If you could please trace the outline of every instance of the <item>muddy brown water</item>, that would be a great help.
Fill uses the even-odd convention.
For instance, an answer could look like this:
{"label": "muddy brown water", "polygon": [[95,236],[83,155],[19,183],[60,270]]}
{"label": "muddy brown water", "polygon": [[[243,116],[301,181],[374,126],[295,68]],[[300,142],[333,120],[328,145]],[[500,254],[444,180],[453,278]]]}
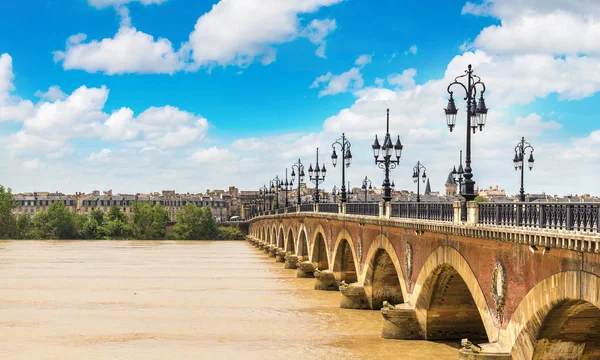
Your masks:
{"label": "muddy brown water", "polygon": [[313,291],[314,279],[297,279],[294,270],[288,270],[246,242],[104,241],[1,241],[0,246],[0,359],[300,359],[457,359],[457,350],[448,344],[419,341],[386,340],[380,337],[382,318],[378,311],[343,310],[339,308],[340,292]]}

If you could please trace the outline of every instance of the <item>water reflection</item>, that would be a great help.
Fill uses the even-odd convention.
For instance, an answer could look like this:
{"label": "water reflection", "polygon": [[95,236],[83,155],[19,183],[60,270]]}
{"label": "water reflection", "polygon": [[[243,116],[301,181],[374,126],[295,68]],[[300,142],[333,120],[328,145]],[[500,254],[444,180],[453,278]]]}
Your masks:
{"label": "water reflection", "polygon": [[397,341],[381,339],[381,317],[378,311],[343,310],[339,308],[339,292],[313,291],[314,279],[296,279],[294,270],[284,270],[283,266],[245,242],[122,242],[118,241],[66,242],[0,241],[0,290],[0,359],[236,359],[328,358],[333,359],[457,359],[457,351],[449,345],[420,341]]}

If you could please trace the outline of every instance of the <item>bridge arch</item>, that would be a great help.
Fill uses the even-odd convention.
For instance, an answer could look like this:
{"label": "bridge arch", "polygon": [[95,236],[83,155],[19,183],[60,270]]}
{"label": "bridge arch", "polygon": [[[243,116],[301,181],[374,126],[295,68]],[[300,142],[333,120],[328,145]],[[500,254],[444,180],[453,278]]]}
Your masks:
{"label": "bridge arch", "polygon": [[555,274],[545,279],[532,288],[519,304],[500,340],[511,350],[512,359],[558,359],[593,358],[600,357],[600,277],[586,272],[574,271],[568,271]]}
{"label": "bridge arch", "polygon": [[295,254],[295,245],[294,232],[292,226],[288,227],[288,232],[285,244],[285,248],[284,248],[287,254]]}
{"label": "bridge arch", "polygon": [[417,318],[427,340],[468,338],[474,340],[485,340],[492,342],[497,340],[498,332],[481,288],[473,272],[465,258],[455,249],[449,246],[442,246],[433,251],[425,262],[420,271],[411,296],[414,301]]}
{"label": "bridge arch", "polygon": [[285,248],[285,243],[284,226],[281,222],[278,230],[277,245],[278,248],[283,249]]}
{"label": "bridge arch", "polygon": [[403,274],[396,252],[388,238],[383,235],[379,235],[369,249],[361,278],[367,297],[372,309],[376,310],[381,308],[384,301],[388,301],[394,304],[403,303],[405,302],[407,292]]}
{"label": "bridge arch", "polygon": [[299,228],[298,233],[298,237],[296,249],[296,253],[301,261],[306,260],[308,260],[309,251],[309,247],[308,238],[306,233],[306,229],[305,225],[301,225]]}
{"label": "bridge arch", "polygon": [[318,270],[329,270],[329,257],[330,259],[329,249],[326,242],[326,237],[325,232],[322,226],[318,225],[316,229],[311,243],[312,245],[310,252],[310,260]]}
{"label": "bridge arch", "polygon": [[271,228],[271,240],[270,244],[272,245],[276,245],[277,243],[277,223],[273,223],[272,227]]}
{"label": "bridge arch", "polygon": [[358,264],[359,264],[353,240],[348,231],[344,229],[339,232],[337,236],[331,260],[334,275],[338,281],[344,281],[349,284],[358,281]]}

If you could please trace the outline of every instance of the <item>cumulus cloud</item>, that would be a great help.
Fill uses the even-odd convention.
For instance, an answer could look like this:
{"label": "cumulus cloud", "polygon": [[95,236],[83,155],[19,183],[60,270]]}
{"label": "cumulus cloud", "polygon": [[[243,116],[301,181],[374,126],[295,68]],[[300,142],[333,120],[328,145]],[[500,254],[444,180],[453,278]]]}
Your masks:
{"label": "cumulus cloud", "polygon": [[358,66],[338,75],[333,75],[331,71],[316,78],[311,85],[310,88],[319,88],[323,84],[327,84],[319,93],[319,97],[338,94],[350,91],[355,91],[360,89],[364,86],[364,81],[361,70],[367,64],[371,63],[372,59],[371,55],[364,54],[358,57],[354,63]]}
{"label": "cumulus cloud", "polygon": [[372,56],[367,54],[362,54],[364,55],[360,55],[354,63],[360,67],[364,67],[366,65],[371,63],[372,61]]}
{"label": "cumulus cloud", "polygon": [[410,54],[414,55],[417,54],[417,47],[416,45],[412,45],[406,52],[405,50],[405,55],[409,55]]}
{"label": "cumulus cloud", "polygon": [[415,82],[414,78],[417,73],[416,69],[410,68],[405,70],[400,74],[393,74],[388,76],[387,80],[390,85],[394,85],[403,88],[410,88],[415,86]]}
{"label": "cumulus cloud", "polygon": [[336,29],[336,23],[335,19],[325,19],[323,20],[313,19],[310,24],[301,31],[301,35],[308,38],[313,44],[318,45],[318,47],[315,53],[318,57],[325,58],[325,53],[326,43],[325,39],[330,32]]}
{"label": "cumulus cloud", "polygon": [[143,5],[160,4],[165,2],[168,0],[88,0],[89,4],[99,9],[105,8],[111,6],[115,6],[115,7],[123,5],[130,3],[137,2],[141,3]]}
{"label": "cumulus cloud", "polygon": [[[303,29],[300,24],[300,14],[314,13],[322,7],[330,6],[338,3],[343,0],[289,0],[285,1],[275,0],[222,0],[212,7],[211,11],[201,16],[196,23],[195,27],[189,37],[189,41],[184,47],[184,51],[190,55],[195,67],[210,66],[226,66],[231,65],[244,67],[249,65],[258,59],[264,64],[274,61],[276,54],[275,45],[290,42],[303,33]],[[324,40],[327,33],[334,29],[335,23],[328,19],[310,23],[304,33],[312,41],[318,44],[317,55],[324,55]]]}
{"label": "cumulus cloud", "polygon": [[91,153],[89,157],[88,156],[88,161],[93,162],[99,162],[101,163],[110,161],[112,152],[110,149],[105,148],[100,151],[96,153]]}
{"label": "cumulus cloud", "polygon": [[59,86],[50,86],[48,90],[44,92],[40,90],[36,91],[34,95],[35,96],[47,101],[53,102],[59,100],[64,100],[67,96],[60,88]]}
{"label": "cumulus cloud", "polygon": [[209,147],[211,148],[199,150],[193,153],[190,157],[190,159],[199,164],[215,163],[228,160],[234,159],[236,156],[227,149],[220,149],[216,147]]}
{"label": "cumulus cloud", "polygon": [[40,160],[36,158],[37,159],[34,159],[23,161],[22,166],[26,169],[31,170],[35,170],[40,169],[44,167],[44,163]]}
{"label": "cumulus cloud", "polygon": [[62,51],[54,51],[54,62],[62,62],[64,70],[79,69],[92,73],[101,72],[111,75],[129,73],[160,73],[171,74],[183,68],[183,64],[179,56],[174,50],[170,41],[163,38],[156,39],[152,36],[142,32],[133,27],[122,26],[113,38],[106,38],[99,41],[95,40],[85,42],[86,34],[79,34],[71,36],[67,41],[66,49]]}
{"label": "cumulus cloud", "polygon": [[13,82],[14,77],[12,57],[7,53],[0,55],[0,121],[21,121],[30,115],[33,111],[34,107],[32,102],[15,96],[11,93],[16,89]]}

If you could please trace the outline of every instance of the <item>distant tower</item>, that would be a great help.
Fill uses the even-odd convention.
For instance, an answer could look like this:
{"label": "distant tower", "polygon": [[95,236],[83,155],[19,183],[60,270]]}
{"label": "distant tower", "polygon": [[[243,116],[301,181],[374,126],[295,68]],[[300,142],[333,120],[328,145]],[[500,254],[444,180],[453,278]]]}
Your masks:
{"label": "distant tower", "polygon": [[427,195],[430,195],[431,193],[431,188],[429,178],[427,178],[426,188],[425,189],[425,193],[423,194]]}
{"label": "distant tower", "polygon": [[457,195],[457,185],[455,181],[451,170],[446,181],[445,185],[446,195],[449,196],[453,196]]}

